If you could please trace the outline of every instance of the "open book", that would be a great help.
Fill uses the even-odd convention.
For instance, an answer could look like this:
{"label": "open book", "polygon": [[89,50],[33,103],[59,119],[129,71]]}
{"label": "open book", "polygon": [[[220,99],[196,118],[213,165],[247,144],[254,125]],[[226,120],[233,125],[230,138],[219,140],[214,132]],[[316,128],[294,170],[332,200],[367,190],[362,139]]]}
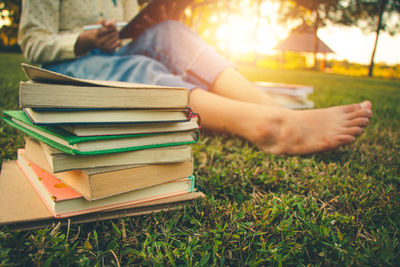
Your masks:
{"label": "open book", "polygon": [[194,0],[152,0],[120,31],[120,38],[131,38],[135,39],[148,28],[152,26],[157,23],[161,22],[165,20],[178,20],[183,13],[185,9]]}

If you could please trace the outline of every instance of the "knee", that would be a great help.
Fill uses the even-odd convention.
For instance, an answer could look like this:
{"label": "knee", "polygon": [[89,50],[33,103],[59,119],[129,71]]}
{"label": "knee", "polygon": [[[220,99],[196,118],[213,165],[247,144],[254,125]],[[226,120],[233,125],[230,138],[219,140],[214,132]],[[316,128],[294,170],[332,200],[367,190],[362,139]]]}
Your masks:
{"label": "knee", "polygon": [[163,34],[173,34],[175,35],[184,32],[190,32],[190,29],[184,24],[178,21],[172,20],[166,20],[164,21],[159,23],[152,27],[152,30],[161,32]]}

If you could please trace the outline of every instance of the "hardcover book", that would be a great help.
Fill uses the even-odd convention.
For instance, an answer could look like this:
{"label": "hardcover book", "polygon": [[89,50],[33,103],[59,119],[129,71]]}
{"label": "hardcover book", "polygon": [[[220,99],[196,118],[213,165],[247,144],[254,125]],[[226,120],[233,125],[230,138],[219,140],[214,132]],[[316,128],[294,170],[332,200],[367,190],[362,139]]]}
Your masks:
{"label": "hardcover book", "polygon": [[125,27],[120,30],[120,38],[130,38],[135,39],[139,37],[146,29],[150,27],[154,24],[161,22],[164,20],[178,20],[183,15],[185,8],[195,0],[152,0],[130,21],[128,23]]}
{"label": "hardcover book", "polygon": [[39,125],[59,125],[82,124],[119,124],[131,124],[154,123],[181,122],[185,122],[190,120],[193,113],[188,109],[40,109],[24,108],[23,110],[33,123]]}
{"label": "hardcover book", "polygon": [[120,207],[132,205],[154,200],[187,193],[194,191],[194,177],[184,178],[161,184],[105,198],[99,200],[89,201],[85,199],[78,193],[60,181],[55,177],[38,166],[25,158],[23,149],[19,149],[17,163],[41,199],[55,218],[62,218],[72,216]]}
{"label": "hardcover book", "polygon": [[0,210],[8,212],[0,212],[0,225],[7,225],[7,229],[14,230],[25,230],[41,228],[47,226],[55,225],[59,223],[63,225],[92,222],[131,216],[135,216],[157,212],[164,210],[166,211],[179,208],[196,199],[204,198],[204,194],[200,192],[193,192],[132,205],[75,216],[62,219],[55,219],[37,194],[20,169],[15,161],[3,161],[0,177]]}
{"label": "hardcover book", "polygon": [[186,161],[190,161],[192,157],[192,150],[190,146],[186,145],[160,148],[155,148],[117,153],[98,155],[70,155],[49,146],[32,138],[26,137],[25,148],[25,157],[30,160],[33,161],[44,154],[49,164],[49,171],[53,173],[64,172],[64,171],[104,167],[136,165],[157,164],[174,163]]}
{"label": "hardcover book", "polygon": [[155,185],[191,176],[193,173],[193,160],[175,163],[142,165],[128,165],[108,167],[102,167],[86,169],[61,172],[55,174],[51,172],[51,168],[44,153],[37,153],[34,158],[29,157],[30,161],[39,166],[44,170],[48,172],[77,192],[88,200],[95,200],[135,190],[149,187]]}
{"label": "hardcover book", "polygon": [[105,81],[81,79],[71,77],[23,63],[22,66],[27,76],[30,80],[26,82],[21,82],[19,95],[20,107],[41,108],[186,108],[189,100],[189,92],[187,88],[150,85],[115,81]]}
{"label": "hardcover book", "polygon": [[308,99],[308,95],[314,92],[314,88],[312,86],[292,84],[275,83],[267,82],[255,82],[255,85],[267,93],[284,107],[291,109],[308,109],[314,107],[314,103],[312,100]]}
{"label": "hardcover book", "polygon": [[123,135],[136,134],[157,133],[174,132],[181,131],[185,131],[197,129],[200,127],[199,122],[199,118],[197,115],[194,117],[192,117],[190,121],[180,122],[147,123],[127,124],[84,124],[64,125],[60,125],[61,128],[77,136],[87,136],[110,135]]}
{"label": "hardcover book", "polygon": [[172,146],[196,143],[199,138],[199,130],[195,130],[175,132],[143,134],[123,135],[89,136],[76,136],[65,130],[54,126],[39,126],[32,123],[23,111],[3,111],[4,116],[3,120],[7,123],[28,135],[53,147],[66,153],[74,155],[91,155],[132,151],[151,148]]}

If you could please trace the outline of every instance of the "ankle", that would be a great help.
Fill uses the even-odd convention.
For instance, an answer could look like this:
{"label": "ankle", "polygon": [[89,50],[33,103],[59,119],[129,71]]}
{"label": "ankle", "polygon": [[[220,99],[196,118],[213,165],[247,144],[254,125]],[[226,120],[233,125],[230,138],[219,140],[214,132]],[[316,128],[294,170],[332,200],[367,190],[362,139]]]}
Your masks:
{"label": "ankle", "polygon": [[250,140],[255,143],[264,150],[268,147],[275,148],[276,146],[287,132],[284,126],[287,119],[287,110],[278,108],[276,109],[270,109],[266,112],[260,113],[260,118],[258,119],[253,132]]}

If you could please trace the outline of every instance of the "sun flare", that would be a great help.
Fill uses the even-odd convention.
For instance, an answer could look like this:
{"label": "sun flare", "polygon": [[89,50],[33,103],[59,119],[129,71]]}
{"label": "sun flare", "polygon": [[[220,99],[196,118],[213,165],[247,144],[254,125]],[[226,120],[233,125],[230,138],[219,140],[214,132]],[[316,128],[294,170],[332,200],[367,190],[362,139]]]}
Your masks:
{"label": "sun flare", "polygon": [[241,1],[239,6],[234,8],[230,7],[229,11],[221,12],[217,10],[211,13],[209,19],[209,23],[215,25],[214,30],[205,30],[202,35],[207,39],[213,39],[217,48],[223,52],[229,53],[233,56],[240,56],[244,54],[256,53],[263,55],[270,55],[276,53],[273,49],[278,42],[287,36],[288,32],[287,28],[278,24],[278,19],[279,3],[268,0],[264,0],[260,5],[251,1]]}

